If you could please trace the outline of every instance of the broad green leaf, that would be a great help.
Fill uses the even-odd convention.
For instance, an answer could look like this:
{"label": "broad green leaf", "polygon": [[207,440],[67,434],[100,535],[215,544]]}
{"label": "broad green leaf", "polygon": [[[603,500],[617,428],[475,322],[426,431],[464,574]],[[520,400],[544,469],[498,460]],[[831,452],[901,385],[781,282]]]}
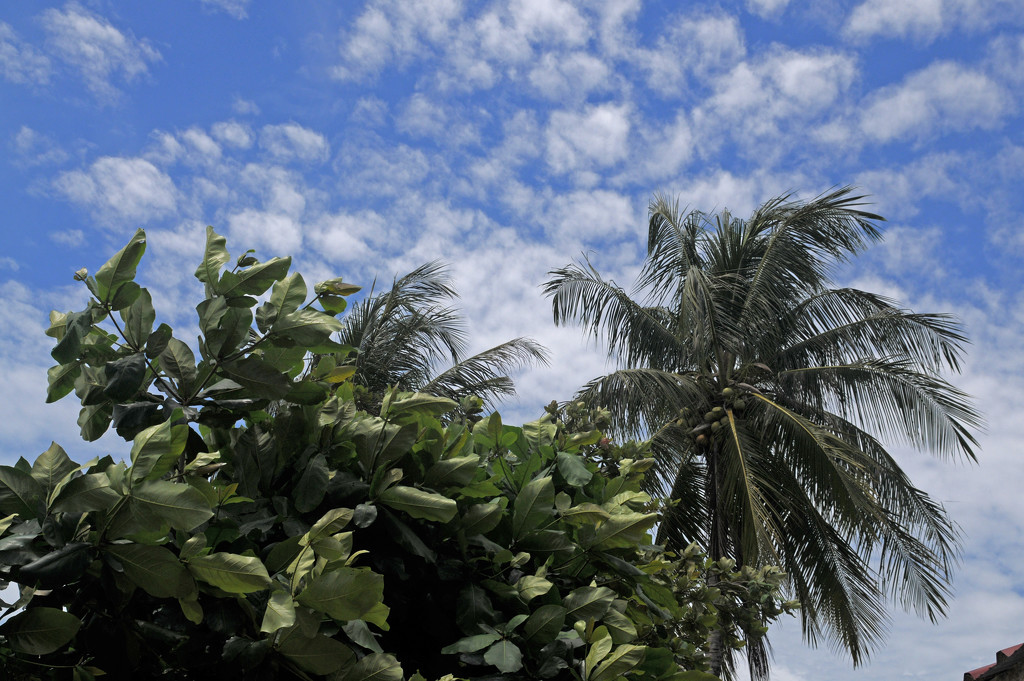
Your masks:
{"label": "broad green leaf", "polygon": [[323,635],[317,635],[312,638],[306,638],[296,634],[284,638],[278,646],[278,652],[303,670],[312,674],[321,675],[333,674],[344,667],[351,665],[355,658],[354,654],[345,644]]}
{"label": "broad green leaf", "polygon": [[294,273],[274,283],[269,301],[281,314],[287,314],[296,311],[305,301],[307,294],[307,287],[300,273]]}
{"label": "broad green leaf", "polygon": [[240,594],[256,592],[269,588],[272,582],[266,568],[259,558],[221,552],[200,556],[195,556],[188,561],[188,568],[196,578],[217,587],[226,592]]}
{"label": "broad green leaf", "polygon": [[143,482],[134,486],[131,493],[132,500],[137,510],[154,515],[166,522],[171,526],[182,531],[190,531],[212,517],[213,513],[205,497],[198,490],[185,484],[157,480]]}
{"label": "broad green leaf", "polygon": [[[148,359],[155,359],[160,356],[167,347],[172,337],[172,331],[171,327],[163,323],[147,337],[146,343],[145,354]],[[190,363],[194,365],[194,356]]]}
{"label": "broad green leaf", "polygon": [[327,614],[337,620],[345,621],[365,618],[372,608],[383,601],[384,577],[365,568],[344,567],[323,574],[313,580],[299,595],[297,599],[301,604]]}
{"label": "broad green leaf", "polygon": [[344,366],[336,367],[328,372],[323,379],[332,384],[341,383],[349,379],[356,373],[357,367],[353,365],[346,365]]}
{"label": "broad green leaf", "polygon": [[270,330],[271,334],[277,337],[285,338],[302,346],[314,345],[329,339],[331,334],[342,330],[343,326],[339,320],[332,316],[314,309],[303,309],[279,315]]}
{"label": "broad green leaf", "polygon": [[349,669],[338,681],[402,681],[404,677],[402,667],[396,658],[389,654],[374,653],[363,658]]}
{"label": "broad green leaf", "polygon": [[[616,681],[624,677],[643,662],[646,648],[641,646],[625,644],[617,647],[610,654],[589,677],[589,681]],[[718,678],[713,676],[711,678]]]}
{"label": "broad green leaf", "polygon": [[59,363],[64,364],[73,362],[79,358],[82,342],[89,333],[93,323],[91,310],[86,310],[67,314],[64,318],[63,332],[58,342],[51,352],[51,356]]}
{"label": "broad green leaf", "polygon": [[5,622],[0,628],[0,632],[15,651],[31,655],[45,655],[61,649],[75,637],[82,623],[76,616],[55,608],[45,607],[31,607]]}
{"label": "broad green leaf", "polygon": [[515,644],[508,640],[500,640],[489,648],[484,655],[484,660],[488,663],[495,666],[503,673],[513,673],[522,669],[522,654],[519,648]]}
{"label": "broad green leaf", "polygon": [[597,524],[611,517],[608,511],[593,503],[589,502],[583,503],[569,508],[561,512],[561,516],[566,520],[574,525],[587,524]]}
{"label": "broad green leaf", "polygon": [[302,513],[306,513],[316,508],[323,501],[329,482],[329,472],[325,456],[319,453],[309,461],[292,491],[292,500],[296,510]]}
{"label": "broad green leaf", "polygon": [[73,390],[76,380],[79,376],[82,370],[82,364],[78,361],[74,361],[69,363],[57,365],[48,369],[47,373],[48,383],[46,403],[52,403],[62,398]]}
{"label": "broad green leaf", "polygon": [[440,460],[433,464],[427,471],[423,481],[423,485],[436,489],[442,489],[452,486],[463,486],[471,483],[480,467],[480,458],[474,454],[467,456]]}
{"label": "broad green leaf", "polygon": [[292,382],[288,375],[275,368],[254,355],[250,355],[228,363],[221,364],[221,369],[228,377],[257,394],[260,398],[275,399],[283,399],[292,388]]}
{"label": "broad green leaf", "polygon": [[42,588],[52,588],[74,582],[79,580],[94,558],[93,544],[73,541],[19,568],[19,579],[27,583],[36,583]]}
{"label": "broad green leaf", "polygon": [[531,575],[525,575],[519,579],[515,586],[524,602],[528,602],[534,598],[542,595],[546,593],[552,588],[553,584],[545,578]]}
{"label": "broad green leaf", "polygon": [[479,651],[497,641],[501,638],[498,634],[489,633],[465,637],[441,649],[442,654],[470,653]]}
{"label": "broad green leaf", "polygon": [[267,603],[265,612],[260,631],[264,633],[272,634],[280,629],[293,626],[296,619],[295,604],[290,592],[283,590],[273,591]]}
{"label": "broad green leaf", "polygon": [[632,512],[618,514],[614,514],[598,527],[592,545],[601,548],[623,548],[634,547],[640,544],[648,543],[647,538],[647,532],[657,521],[657,514],[644,514]]}
{"label": "broad green leaf", "polygon": [[373,634],[364,620],[353,620],[346,623],[342,628],[352,641],[361,646],[376,653],[382,653],[383,650]]}
{"label": "broad green leaf", "polygon": [[225,298],[216,298],[202,303],[196,308],[200,315],[200,329],[203,335],[206,357],[220,358],[232,355],[244,346],[248,340],[253,317],[251,311],[245,308],[229,307]]}
{"label": "broad green leaf", "polygon": [[215,232],[212,226],[208,226],[203,260],[193,275],[201,282],[213,287],[218,282],[220,269],[229,261],[229,255],[226,249],[226,239]]}
{"label": "broad green leaf", "polygon": [[123,329],[126,341],[131,348],[141,351],[152,333],[155,320],[155,312],[152,302],[151,295],[147,289],[142,289],[133,303],[128,307],[120,312],[123,323]]}
{"label": "broad green leaf", "polygon": [[26,519],[34,518],[41,511],[44,500],[45,490],[30,474],[9,466],[0,466],[0,513],[5,515],[16,513]]}
{"label": "broad green leaf", "polygon": [[316,295],[327,294],[339,296],[348,296],[360,291],[362,287],[349,283],[342,282],[342,278],[336,278],[317,283],[314,288]]}
{"label": "broad green leaf", "polygon": [[462,632],[467,635],[474,635],[482,632],[480,625],[493,625],[497,619],[497,615],[486,591],[479,585],[471,583],[460,591],[456,601],[456,622]]}
{"label": "broad green leaf", "polygon": [[537,642],[542,645],[553,639],[562,628],[565,622],[567,612],[565,607],[555,604],[548,604],[541,606],[528,617],[523,628],[523,636],[527,642]]}
{"label": "broad green leaf", "polygon": [[288,402],[295,404],[310,405],[317,405],[324,401],[328,395],[328,391],[326,387],[319,382],[307,380],[294,382],[284,399]]}
{"label": "broad green leaf", "polygon": [[185,391],[189,393],[196,380],[196,368],[195,357],[191,350],[184,342],[172,337],[168,341],[166,347],[160,354],[160,365],[168,375],[180,381]]}
{"label": "broad green leaf", "polygon": [[221,275],[217,288],[222,296],[233,297],[248,295],[259,296],[266,292],[275,281],[279,281],[286,276],[291,264],[291,257],[281,258],[276,257],[262,263],[256,264],[246,269],[236,272],[225,272]]}
{"label": "broad green leaf", "polygon": [[611,651],[613,646],[613,641],[606,627],[600,626],[595,629],[592,641],[588,652],[585,659],[585,664],[588,677],[592,677],[599,663],[606,658]]}
{"label": "broad green leaf", "polygon": [[81,409],[77,422],[80,427],[80,432],[83,439],[90,442],[97,440],[107,431],[111,422],[112,414],[112,405],[108,403],[86,406]]}
{"label": "broad green leaf", "polygon": [[565,479],[568,484],[574,487],[581,487],[589,483],[593,476],[593,474],[587,467],[582,457],[578,455],[565,452],[558,452],[556,456],[556,463],[559,471]]}
{"label": "broad green leaf", "polygon": [[516,498],[513,507],[513,537],[518,539],[528,532],[538,527],[552,517],[554,504],[554,485],[551,477],[547,476],[532,481],[524,487]]}
{"label": "broad green leaf", "polygon": [[389,401],[386,413],[381,415],[393,417],[405,413],[415,413],[433,416],[440,416],[451,411],[458,406],[456,402],[447,398],[420,393],[415,393]]}
{"label": "broad green leaf", "polygon": [[67,456],[65,450],[52,441],[50,447],[38,457],[32,466],[31,477],[43,487],[45,499],[49,499],[52,492],[65,477],[80,468]]}
{"label": "broad green leaf", "polygon": [[142,386],[147,370],[147,365],[143,353],[138,352],[106,364],[104,368],[106,384],[103,390],[104,395],[110,399],[119,402],[127,400],[136,395]]}
{"label": "broad green leaf", "polygon": [[316,522],[306,534],[307,542],[312,542],[321,537],[333,535],[345,527],[351,520],[353,516],[353,510],[346,508],[338,508],[330,510]]}
{"label": "broad green leaf", "polygon": [[490,532],[500,523],[505,509],[500,505],[499,500],[495,499],[488,503],[473,504],[467,510],[462,519],[462,527],[467,537]]}
{"label": "broad green leaf", "polygon": [[563,599],[563,604],[567,612],[567,617],[572,621],[579,620],[586,621],[590,619],[600,620],[610,606],[615,596],[614,592],[606,587],[595,587],[587,586],[575,589]]}
{"label": "broad green leaf", "polygon": [[392,508],[406,513],[415,518],[443,522],[448,522],[454,518],[457,513],[457,503],[452,499],[438,494],[407,486],[398,485],[385,490],[380,497],[380,502]]}
{"label": "broad green leaf", "polygon": [[203,610],[197,600],[189,599],[178,599],[179,605],[185,618],[194,624],[200,624],[203,619]]}
{"label": "broad green leaf", "polygon": [[132,463],[131,478],[133,482],[157,479],[171,469],[184,450],[188,435],[188,426],[183,424],[172,426],[170,421],[165,421],[140,432],[135,438],[130,454]]}
{"label": "broad green leaf", "polygon": [[546,446],[550,445],[554,442],[557,432],[557,427],[555,423],[544,418],[524,424],[522,428],[523,433],[531,448],[537,449],[541,446]]}
{"label": "broad green leaf", "polygon": [[185,598],[195,589],[193,581],[187,569],[171,551],[162,546],[152,546],[136,544],[112,544],[105,549],[121,563],[128,578],[152,596],[158,598]]}
{"label": "broad green leaf", "polygon": [[636,639],[638,634],[634,622],[624,614],[612,607],[605,613],[602,621],[607,627],[612,638],[616,644],[628,643]]}
{"label": "broad green leaf", "polygon": [[126,246],[120,250],[95,273],[95,280],[97,287],[97,297],[103,302],[109,302],[121,285],[134,279],[137,267],[145,251],[146,245],[146,236],[144,230],[138,229]]}

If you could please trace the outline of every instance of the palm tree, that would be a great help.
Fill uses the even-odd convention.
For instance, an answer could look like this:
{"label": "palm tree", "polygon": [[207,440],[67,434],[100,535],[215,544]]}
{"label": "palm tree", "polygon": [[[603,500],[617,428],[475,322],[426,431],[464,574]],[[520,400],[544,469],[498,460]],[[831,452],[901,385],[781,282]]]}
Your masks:
{"label": "palm tree", "polygon": [[469,357],[464,322],[458,310],[447,303],[457,298],[444,265],[438,262],[430,262],[395,280],[390,290],[374,294],[354,305],[343,319],[344,328],[340,333],[339,342],[356,347],[354,383],[365,388],[369,403],[378,405],[387,388],[430,393],[459,401],[464,397],[475,396],[490,404],[501,398],[515,395],[514,381],[507,375],[533,363],[547,363],[547,350],[532,339],[519,337]]}
{"label": "palm tree", "polygon": [[[958,558],[958,532],[941,505],[913,485],[882,442],[906,443],[943,458],[975,458],[972,429],[983,425],[968,396],[939,376],[946,368],[957,372],[966,339],[956,321],[947,315],[914,313],[881,296],[832,284],[830,270],[881,237],[874,223],[883,218],[859,209],[863,205],[848,186],[800,203],[785,195],[766,202],[745,222],[728,214],[681,213],[678,203],[657,195],[651,202],[647,257],[632,296],[584,262],[553,271],[544,292],[552,298],[555,324],[576,323],[604,342],[620,369],[586,384],[575,399],[609,409],[619,434],[649,438],[659,466],[651,492],[681,501],[664,514],[658,538],[671,548],[699,541],[713,557],[727,557],[748,565],[777,564],[787,571],[793,594],[800,600],[804,639],[846,649],[856,665],[880,642],[887,625],[886,597],[933,620],[945,613],[951,571]],[[711,648],[714,673],[729,672],[731,661],[714,635]],[[752,675],[767,676],[767,649],[748,652]]]}

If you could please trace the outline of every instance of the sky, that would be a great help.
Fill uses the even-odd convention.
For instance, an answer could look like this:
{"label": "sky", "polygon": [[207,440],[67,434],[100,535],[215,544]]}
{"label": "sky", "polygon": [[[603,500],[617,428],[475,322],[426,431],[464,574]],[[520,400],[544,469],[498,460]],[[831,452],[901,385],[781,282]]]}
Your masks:
{"label": "sky", "polygon": [[886,221],[885,240],[836,273],[837,282],[892,296],[916,311],[958,314],[973,344],[956,384],[974,395],[988,422],[976,465],[894,448],[911,479],[945,505],[964,532],[963,557],[948,618],[935,625],[895,611],[887,644],[856,670],[843,655],[803,645],[796,619],[772,630],[777,681],[961,678],[963,672],[994,661],[995,651],[1024,641],[1024,512],[1020,503],[1024,393],[1024,191],[1024,3],[1015,0],[722,0],[718,3],[627,0],[518,0],[471,3],[454,0],[321,1],[193,0],[171,3],[18,1],[0,7],[0,286],[1,464],[34,457],[56,439],[80,462],[99,452],[127,456],[128,447],[112,435],[88,446],[78,438],[74,397],[44,405],[51,340],[43,335],[49,310],[81,310],[87,296],[71,275],[80,267],[96,268],[142,226],[150,243],[138,279],[151,290],[161,319],[180,329],[192,328],[199,285],[192,277],[208,224],[227,236],[233,254],[253,247],[261,258],[291,254],[307,281],[339,276],[368,288],[436,258],[449,263],[475,351],[526,334],[551,349],[551,365],[518,375],[519,398],[502,406],[506,423],[533,419],[551,399],[565,400],[582,384],[610,368],[603,351],[574,328],[556,328],[540,286],[550,270],[587,256],[604,275],[628,286],[643,260],[648,200],[659,191],[694,209],[748,215],[762,202],[787,192],[805,200],[838,185],[856,184]]}

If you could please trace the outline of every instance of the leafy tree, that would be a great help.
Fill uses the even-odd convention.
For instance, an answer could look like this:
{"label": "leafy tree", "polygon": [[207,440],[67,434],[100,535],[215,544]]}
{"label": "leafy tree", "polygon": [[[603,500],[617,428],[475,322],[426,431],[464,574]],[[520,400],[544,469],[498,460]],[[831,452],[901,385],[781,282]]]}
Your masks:
{"label": "leafy tree", "polygon": [[356,348],[354,384],[364,387],[368,396],[360,401],[377,408],[385,391],[390,387],[447,397],[459,401],[472,395],[490,403],[499,398],[515,394],[514,383],[508,375],[533,362],[547,363],[547,353],[543,347],[530,338],[516,338],[467,358],[467,344],[464,321],[457,309],[447,304],[457,297],[442,263],[430,262],[395,280],[391,289],[371,296],[354,305],[342,322],[341,341]]}
{"label": "leafy tree", "polygon": [[104,457],[77,464],[56,443],[34,461],[0,467],[0,585],[17,584],[20,597],[0,615],[0,665],[9,679],[110,678],[409,680],[494,678],[677,681],[707,680],[707,632],[737,623],[757,637],[769,622],[793,605],[780,600],[781,572],[707,560],[694,546],[670,554],[648,545],[659,505],[640,489],[643,473],[654,463],[635,442],[615,448],[596,431],[570,433],[556,411],[520,428],[503,425],[497,413],[474,423],[449,417],[457,403],[447,398],[392,390],[385,393],[377,415],[356,410],[349,347],[330,340],[343,324],[332,314],[355,288],[339,279],[318,283],[311,300],[301,275],[288,273],[288,258],[259,262],[247,252],[230,271],[224,239],[210,229],[198,277],[207,288],[199,305],[199,356],[156,317],[149,292],[133,280],[146,244],[142,230],[94,276],[78,273],[93,295],[84,311],[50,315],[56,365],[49,373],[51,402],[74,392],[81,403],[82,436],[93,441],[111,426],[132,445],[128,463]]}
{"label": "leafy tree", "polygon": [[[620,435],[651,437],[659,474],[648,479],[649,489],[680,501],[660,525],[659,539],[674,548],[698,540],[713,557],[730,557],[744,565],[778,564],[786,570],[793,593],[800,600],[804,635],[813,644],[823,637],[860,663],[885,632],[887,596],[933,620],[944,613],[959,535],[942,506],[912,484],[881,440],[906,443],[943,458],[975,458],[971,429],[982,424],[968,397],[940,376],[944,369],[958,370],[966,338],[949,315],[914,313],[881,296],[832,284],[830,270],[881,236],[873,223],[882,218],[860,209],[860,198],[845,187],[803,203],[780,197],[763,204],[749,219],[681,212],[677,203],[656,195],[650,206],[648,254],[632,296],[584,262],[553,271],[545,292],[552,298],[555,324],[577,323],[604,342],[620,369],[586,384],[575,399],[607,408]],[[751,657],[752,671],[766,674],[767,662],[763,649]]]}

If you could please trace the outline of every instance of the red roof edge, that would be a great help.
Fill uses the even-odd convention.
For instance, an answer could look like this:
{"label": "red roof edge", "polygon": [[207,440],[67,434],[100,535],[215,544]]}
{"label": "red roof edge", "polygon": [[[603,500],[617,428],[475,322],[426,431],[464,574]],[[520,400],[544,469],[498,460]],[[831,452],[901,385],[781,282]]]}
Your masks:
{"label": "red roof edge", "polygon": [[964,673],[964,681],[974,681],[979,678],[982,674],[991,668],[995,666],[995,662]]}
{"label": "red roof edge", "polygon": [[1024,643],[1020,643],[997,652],[996,657],[997,663],[1002,661],[1008,657],[1012,655],[1024,645]]}

